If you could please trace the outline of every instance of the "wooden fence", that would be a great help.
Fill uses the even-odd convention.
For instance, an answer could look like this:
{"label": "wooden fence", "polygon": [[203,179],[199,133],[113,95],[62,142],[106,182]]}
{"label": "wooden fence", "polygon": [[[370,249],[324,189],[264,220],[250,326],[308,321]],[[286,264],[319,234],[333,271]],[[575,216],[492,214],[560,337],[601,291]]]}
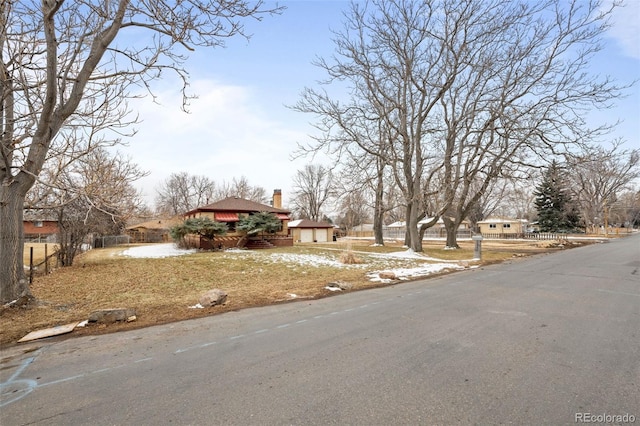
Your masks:
{"label": "wooden fence", "polygon": [[53,263],[52,259],[55,259],[55,267],[59,267],[57,253],[58,255],[58,249],[54,250],[53,254],[48,254],[48,244],[44,244],[44,249],[45,259],[41,262],[34,265],[34,247],[29,247],[29,283],[31,284],[33,281],[34,272],[38,270],[40,266],[44,265],[44,274],[48,274],[52,266],[51,263]]}

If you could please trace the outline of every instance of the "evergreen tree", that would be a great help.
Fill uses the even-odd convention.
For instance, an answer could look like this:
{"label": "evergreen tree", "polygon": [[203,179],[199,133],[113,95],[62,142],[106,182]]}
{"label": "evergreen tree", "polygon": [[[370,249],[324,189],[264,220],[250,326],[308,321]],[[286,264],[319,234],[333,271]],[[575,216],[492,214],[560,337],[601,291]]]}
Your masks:
{"label": "evergreen tree", "polygon": [[185,237],[190,234],[194,235],[198,235],[210,241],[212,246],[216,235],[225,235],[228,230],[228,227],[226,223],[217,222],[205,217],[200,217],[198,218],[189,218],[182,223],[175,226],[170,229],[170,234],[175,241],[181,246],[186,247],[188,246]]}
{"label": "evergreen tree", "polygon": [[238,223],[236,227],[237,230],[244,231],[249,235],[261,233],[263,239],[265,233],[274,234],[282,229],[282,221],[274,214],[270,212],[259,212],[247,216],[241,215]]}
{"label": "evergreen tree", "polygon": [[548,232],[571,231],[579,226],[580,218],[577,207],[571,197],[561,173],[561,169],[554,160],[547,169],[540,184],[536,188],[535,197],[536,195],[535,204],[538,214],[538,223],[542,232]]}

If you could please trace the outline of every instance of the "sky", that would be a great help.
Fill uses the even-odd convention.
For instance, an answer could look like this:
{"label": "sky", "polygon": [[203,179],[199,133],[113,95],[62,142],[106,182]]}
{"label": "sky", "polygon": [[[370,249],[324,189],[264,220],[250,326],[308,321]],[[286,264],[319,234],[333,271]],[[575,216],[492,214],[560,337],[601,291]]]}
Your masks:
{"label": "sky", "polygon": [[[291,182],[297,171],[312,161],[330,165],[326,158],[291,158],[298,144],[310,141],[310,136],[316,132],[311,123],[313,116],[293,111],[287,107],[296,104],[304,87],[318,87],[317,82],[327,76],[311,62],[318,57],[330,58],[334,50],[331,29],[340,30],[343,16],[349,5],[347,0],[287,0],[278,3],[286,7],[282,15],[267,17],[261,22],[246,22],[246,28],[252,35],[250,41],[240,38],[228,40],[226,48],[199,50],[192,54],[186,65],[190,75],[189,91],[199,97],[191,101],[188,114],[181,111],[180,81],[170,78],[154,82],[155,104],[150,97],[136,100],[130,104],[142,121],[136,126],[137,132],[120,151],[150,174],[136,183],[146,203],[152,208],[157,187],[173,173],[187,172],[192,175],[205,175],[220,184],[245,176],[251,185],[263,187],[270,196],[274,189],[282,189],[284,207],[288,207],[293,189]],[[604,40],[605,48],[590,65],[593,72],[610,76],[622,82],[630,82],[640,78],[640,0],[627,0],[628,4],[613,16],[613,24]],[[612,109],[588,114],[588,120],[595,122],[621,122],[609,138],[624,138],[626,148],[640,148],[640,82]]]}

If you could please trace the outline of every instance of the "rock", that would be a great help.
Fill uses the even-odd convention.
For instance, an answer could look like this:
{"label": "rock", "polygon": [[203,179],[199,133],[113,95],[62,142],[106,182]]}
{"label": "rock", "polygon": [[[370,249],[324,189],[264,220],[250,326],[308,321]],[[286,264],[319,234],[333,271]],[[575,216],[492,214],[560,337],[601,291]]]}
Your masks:
{"label": "rock", "polygon": [[4,307],[9,308],[15,307],[20,308],[30,308],[36,306],[36,301],[35,297],[30,294],[26,294],[21,296],[17,299],[10,302],[4,304]]}
{"label": "rock", "polygon": [[91,322],[95,322],[104,324],[111,323],[129,321],[129,318],[134,317],[135,319],[136,313],[135,309],[125,308],[116,308],[112,309],[103,309],[92,312],[89,316],[88,321]]}
{"label": "rock", "polygon": [[381,279],[392,280],[396,280],[397,278],[396,274],[392,272],[386,272],[384,271],[379,273],[379,278]]}
{"label": "rock", "polygon": [[353,284],[339,280],[339,281],[332,282],[327,285],[331,287],[336,287],[342,290],[350,290],[353,288]]}
{"label": "rock", "polygon": [[199,304],[205,307],[212,307],[218,305],[224,304],[227,297],[227,293],[222,290],[218,289],[212,289],[203,294],[199,299]]}

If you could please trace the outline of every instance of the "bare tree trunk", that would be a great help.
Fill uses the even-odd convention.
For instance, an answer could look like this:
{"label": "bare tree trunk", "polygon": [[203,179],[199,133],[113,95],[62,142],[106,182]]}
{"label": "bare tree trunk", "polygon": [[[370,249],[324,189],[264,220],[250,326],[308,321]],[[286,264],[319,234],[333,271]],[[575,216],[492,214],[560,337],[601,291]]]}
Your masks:
{"label": "bare tree trunk", "polygon": [[384,163],[379,159],[377,159],[377,170],[375,194],[374,219],[374,232],[375,244],[380,245],[384,245],[383,227],[384,223],[383,222],[385,210],[384,207]]}
{"label": "bare tree trunk", "polygon": [[407,205],[405,211],[405,233],[404,246],[406,247],[410,247],[411,243],[411,237],[409,233],[410,212],[411,208],[410,205]]}
{"label": "bare tree trunk", "polygon": [[23,255],[24,251],[23,208],[25,194],[15,182],[8,185],[3,183],[0,187],[0,300],[4,304],[24,296],[31,296],[27,280],[24,271]]}
{"label": "bare tree trunk", "polygon": [[442,218],[445,226],[446,236],[446,249],[459,249],[460,247],[457,242],[457,231],[460,224],[458,219],[453,220],[449,217],[443,216]]}
{"label": "bare tree trunk", "polygon": [[407,225],[407,233],[409,237],[409,248],[416,252],[423,252],[422,242],[422,238],[420,238],[420,233],[418,227],[419,215],[418,208],[415,202],[410,202],[407,207],[408,212],[407,213],[408,218]]}
{"label": "bare tree trunk", "polygon": [[376,205],[374,215],[374,237],[376,245],[384,245],[383,224],[383,219],[384,213],[381,205],[378,204],[378,200]]}

